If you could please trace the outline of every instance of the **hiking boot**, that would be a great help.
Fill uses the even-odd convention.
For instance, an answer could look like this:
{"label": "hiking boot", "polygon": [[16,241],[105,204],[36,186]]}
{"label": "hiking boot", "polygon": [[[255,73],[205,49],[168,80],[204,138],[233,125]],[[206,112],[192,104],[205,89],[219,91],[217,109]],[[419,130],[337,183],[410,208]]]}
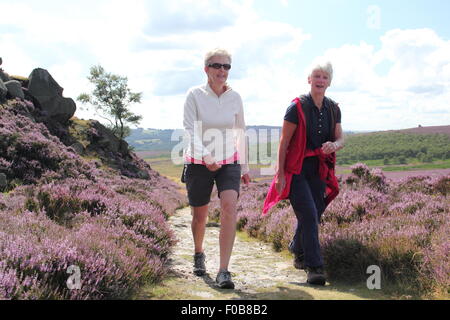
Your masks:
{"label": "hiking boot", "polygon": [[316,267],[314,268],[308,267],[306,268],[307,278],[307,283],[314,285],[320,285],[324,286],[326,282],[326,278],[322,267]]}
{"label": "hiking boot", "polygon": [[288,247],[289,252],[294,255],[294,260],[293,264],[295,268],[300,270],[305,269],[304,262],[304,255],[295,253],[293,249],[293,242],[292,240]]}
{"label": "hiking boot", "polygon": [[194,256],[194,268],[193,273],[198,276],[202,276],[206,274],[205,257],[206,257],[204,253],[202,252],[200,253],[196,253]]}
{"label": "hiking boot", "polygon": [[216,282],[221,289],[234,289],[234,284],[232,280],[231,281],[231,276],[230,272],[226,271],[219,271],[219,272],[216,278]]}

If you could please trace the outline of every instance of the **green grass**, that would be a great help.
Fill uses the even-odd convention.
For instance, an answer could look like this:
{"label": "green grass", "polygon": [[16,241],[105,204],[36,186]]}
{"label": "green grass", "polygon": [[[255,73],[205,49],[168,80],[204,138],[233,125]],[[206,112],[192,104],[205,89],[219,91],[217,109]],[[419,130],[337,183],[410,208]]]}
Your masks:
{"label": "green grass", "polygon": [[145,151],[135,150],[134,152],[141,156],[144,160],[153,159],[158,159],[162,160],[166,159],[166,160],[170,158],[171,157],[171,153],[167,151]]}
{"label": "green grass", "polygon": [[[404,165],[383,165],[383,160],[368,160],[362,162],[371,167],[378,167],[387,172],[392,172],[416,170],[450,169],[450,160],[438,161],[431,163],[420,163],[415,157],[410,159],[407,159],[410,164]],[[174,165],[169,155],[160,154],[155,157],[146,157],[144,160],[149,163],[151,167],[162,175],[181,185],[180,177],[183,169],[183,165]],[[352,165],[343,165],[337,167],[337,174],[350,174],[351,170],[348,168]],[[256,182],[270,180],[271,177],[265,176],[252,176],[252,180]],[[256,169],[267,168],[267,165],[250,164],[250,169]]]}
{"label": "green grass", "polygon": [[434,158],[435,159],[443,159],[450,158],[450,136],[446,134],[418,134],[394,132],[377,132],[379,133],[359,134],[347,136],[345,148],[339,152],[338,162],[344,163],[365,162],[372,159],[380,159],[382,162],[385,157],[394,164],[402,158],[420,158],[421,160]]}
{"label": "green grass", "polygon": [[144,160],[149,162],[150,163],[166,162],[170,162],[173,166],[173,164],[170,158],[170,155],[162,154],[161,155],[151,156],[145,158]]}
{"label": "green grass", "polygon": [[450,167],[450,160],[444,160],[446,161],[441,161],[432,163],[414,164],[410,165],[394,166],[388,166],[382,167],[383,171],[401,171],[416,170],[420,169],[421,170],[444,169],[449,169]]}
{"label": "green grass", "polygon": [[[395,171],[423,170],[444,169],[450,169],[450,159],[444,160],[437,160],[430,163],[424,163],[415,158],[407,158],[407,164],[394,164],[384,165],[383,160],[370,160],[360,161],[370,167],[380,167],[384,171],[394,172]],[[349,167],[357,163],[339,165],[339,167]]]}
{"label": "green grass", "polygon": [[179,184],[183,185],[180,180],[183,168],[183,165],[174,165],[170,157],[163,157],[159,156],[158,158],[145,158],[144,160],[150,165],[152,169],[156,171],[162,175]]}

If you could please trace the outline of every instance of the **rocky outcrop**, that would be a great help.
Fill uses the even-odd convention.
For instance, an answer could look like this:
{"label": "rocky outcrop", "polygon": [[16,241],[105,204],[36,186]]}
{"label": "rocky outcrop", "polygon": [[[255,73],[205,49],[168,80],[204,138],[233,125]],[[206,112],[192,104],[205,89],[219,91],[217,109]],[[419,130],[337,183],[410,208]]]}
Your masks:
{"label": "rocky outcrop", "polygon": [[[44,123],[51,134],[59,138],[64,145],[72,148],[73,152],[86,156],[99,158],[103,164],[118,171],[123,175],[134,178],[146,179],[150,178],[149,170],[151,170],[150,166],[129,150],[129,146],[127,142],[116,137],[112,131],[96,120],[86,121],[73,118],[76,110],[76,104],[72,99],[63,97],[63,89],[46,69],[38,68],[33,70],[29,77],[10,76],[0,68],[0,102],[11,99],[16,112],[35,121]],[[0,188],[3,180],[0,175]]]}
{"label": "rocky outcrop", "polygon": [[139,158],[133,153],[129,151],[129,145],[125,140],[121,140],[114,135],[111,130],[102,125],[100,122],[93,120],[89,122],[89,144],[86,149],[87,154],[95,152],[104,163],[113,168],[120,171],[124,175],[132,178],[149,179],[150,177],[148,172],[151,168],[146,162]]}
{"label": "rocky outcrop", "polygon": [[63,89],[53,78],[47,70],[39,68],[34,70],[29,76],[28,91],[31,95],[37,99],[43,111],[47,121],[50,120],[65,123],[75,114],[76,109],[76,105],[72,98],[63,98]]}
{"label": "rocky outcrop", "polygon": [[91,127],[95,130],[96,134],[95,143],[98,147],[109,152],[125,154],[128,152],[128,143],[125,141],[118,138],[107,128],[97,121],[91,121]]}

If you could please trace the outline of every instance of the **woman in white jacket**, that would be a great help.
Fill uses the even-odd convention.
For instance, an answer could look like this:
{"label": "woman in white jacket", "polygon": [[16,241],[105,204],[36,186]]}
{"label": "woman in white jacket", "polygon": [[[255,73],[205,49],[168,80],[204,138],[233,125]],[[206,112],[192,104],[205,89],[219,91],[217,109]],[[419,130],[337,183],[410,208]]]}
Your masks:
{"label": "woman in white jacket", "polygon": [[220,221],[221,225],[219,240],[220,246],[220,265],[216,280],[219,287],[226,289],[235,289],[228,268],[235,238],[237,209],[241,178],[247,185],[250,180],[248,173],[249,169],[246,159],[245,128],[243,105],[240,95],[227,84],[228,75],[231,68],[231,55],[223,49],[216,49],[206,54],[204,70],[208,78],[207,84],[191,88],[188,92],[184,109],[184,127],[190,139],[190,143],[185,151],[185,162],[184,179],[186,183],[189,202],[193,213],[192,228],[195,248],[194,261],[194,273],[199,276],[203,276],[206,272],[203,242],[208,214],[208,207],[213,187],[215,182],[219,194],[221,205]]}

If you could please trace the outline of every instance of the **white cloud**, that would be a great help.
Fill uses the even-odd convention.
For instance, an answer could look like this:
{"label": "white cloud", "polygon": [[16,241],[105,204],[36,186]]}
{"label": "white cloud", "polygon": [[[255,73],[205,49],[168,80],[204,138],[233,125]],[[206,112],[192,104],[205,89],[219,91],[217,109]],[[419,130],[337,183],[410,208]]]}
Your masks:
{"label": "white cloud", "polygon": [[[234,13],[234,22],[225,24],[219,20],[218,25],[211,30],[187,26],[194,31],[187,33],[177,33],[172,30],[158,34],[147,33],[142,35],[141,41],[135,46],[135,51],[129,54],[130,59],[122,66],[126,74],[146,81],[147,87],[138,90],[144,91],[144,104],[149,105],[145,109],[143,127],[159,127],[164,126],[172,128],[182,127],[182,119],[172,116],[167,116],[166,111],[171,110],[183,114],[184,95],[189,87],[200,84],[206,80],[203,70],[203,56],[206,51],[215,47],[226,47],[233,55],[233,67],[230,77],[230,84],[243,96],[246,106],[247,122],[252,123],[258,122],[263,123],[268,119],[261,118],[261,110],[272,108],[274,101],[282,105],[286,105],[286,88],[291,87],[285,83],[287,73],[292,79],[291,64],[285,59],[294,58],[303,42],[310,38],[303,31],[288,24],[262,20],[252,11],[251,2],[222,1],[222,8]],[[205,15],[203,4],[188,7],[189,1],[180,2],[176,10],[176,14],[189,11],[189,23]],[[252,97],[256,99],[252,102],[248,102]]]}
{"label": "white cloud", "polygon": [[[16,26],[17,30],[11,37],[19,40],[20,46],[9,46],[11,54],[20,52],[29,74],[32,68],[39,66],[48,69],[65,89],[65,95],[74,97],[90,88],[86,78],[92,65],[101,64],[107,71],[127,76],[133,91],[143,92],[143,105],[135,108],[144,114],[143,127],[181,127],[182,119],[169,115],[167,111],[183,112],[184,94],[189,87],[200,84],[206,80],[203,70],[203,54],[213,47],[226,47],[234,56],[233,70],[230,75],[230,82],[243,97],[251,100],[246,106],[246,111],[251,117],[246,122],[265,122],[260,110],[271,107],[271,103],[278,102],[289,87],[284,84],[286,77],[293,77],[290,71],[291,66],[286,59],[295,57],[302,43],[310,37],[301,30],[286,23],[262,20],[253,9],[253,1],[217,0],[212,2],[204,0],[150,1],[137,0],[133,1],[81,1],[76,3],[43,1],[38,4],[32,1],[6,5],[0,3],[0,12],[21,12],[22,22],[19,26],[8,14],[0,26],[2,30],[6,27]],[[4,62],[13,60],[13,55],[5,55]],[[91,115],[78,109],[77,116]]]}
{"label": "white cloud", "polygon": [[388,76],[391,85],[396,88],[407,89],[414,87],[421,87],[424,85],[435,85],[440,83],[448,86],[450,79],[450,74],[446,71],[450,64],[450,41],[446,41],[442,39],[431,29],[420,29],[416,30],[394,30],[390,31],[381,39],[383,44],[382,54],[388,59],[395,63]]}
{"label": "white cloud", "polygon": [[224,27],[232,25],[239,14],[232,2],[216,0],[174,0],[170,1],[151,1],[147,2],[147,9],[149,13],[148,24],[144,28],[145,33],[151,36],[156,36],[172,34],[183,35],[206,30],[213,32],[218,31]]}
{"label": "white cloud", "polygon": [[[180,0],[160,1],[156,0],[110,1],[30,1],[0,3],[0,12],[4,13],[0,22],[0,46],[4,69],[13,74],[28,75],[36,66],[48,69],[65,90],[65,95],[75,99],[79,93],[91,90],[87,78],[91,65],[100,64],[109,72],[127,76],[132,91],[143,92],[143,103],[132,110],[145,116],[141,126],[160,128],[181,128],[185,92],[189,88],[206,80],[203,70],[203,56],[206,51],[218,46],[227,48],[234,55],[233,68],[230,74],[230,84],[243,96],[247,124],[280,125],[291,98],[308,91],[306,62],[298,59],[304,43],[313,37],[289,23],[262,19],[254,9],[252,0],[239,1],[235,0]],[[327,50],[320,58],[332,60],[335,70],[335,77],[329,95],[342,104],[344,129],[358,130],[403,128],[419,125],[442,125],[450,123],[448,103],[450,99],[450,43],[431,29],[397,30],[388,31],[382,38],[380,50],[370,43],[348,44]],[[81,117],[92,117],[92,113],[84,112],[79,109],[76,114]],[[288,0],[280,0],[281,5],[288,5]],[[379,66],[384,66],[385,72],[379,73]]]}
{"label": "white cloud", "polygon": [[[414,127],[420,124],[424,126],[445,125],[450,124],[450,109],[448,105],[450,96],[450,42],[440,38],[432,29],[404,30],[397,30],[388,31],[381,39],[381,49],[376,50],[371,46],[363,42],[358,45],[345,45],[339,48],[330,49],[320,58],[333,61],[335,69],[335,79],[329,93],[341,102],[344,115],[343,125],[354,130],[395,129],[410,127]],[[386,61],[390,61],[391,65],[386,75],[377,74],[376,66]]]}
{"label": "white cloud", "polygon": [[36,65],[36,62],[24,49],[17,45],[12,34],[0,34],[0,43],[1,53],[3,60],[2,68],[10,73],[15,75],[28,76]]}

